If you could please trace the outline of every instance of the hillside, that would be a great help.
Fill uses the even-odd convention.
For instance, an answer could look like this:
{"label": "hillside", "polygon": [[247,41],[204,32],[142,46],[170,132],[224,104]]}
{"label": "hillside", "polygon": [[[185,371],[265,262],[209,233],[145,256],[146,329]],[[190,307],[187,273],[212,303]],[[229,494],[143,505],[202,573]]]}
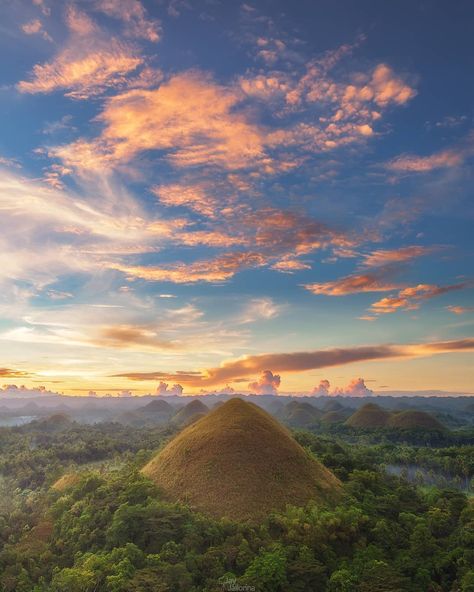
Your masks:
{"label": "hillside", "polygon": [[255,405],[238,399],[232,399],[184,430],[167,445],[155,458],[144,467],[143,472],[158,484],[169,498],[187,502],[196,509],[215,517],[225,516],[234,519],[260,519],[272,510],[284,509],[287,504],[304,505],[310,500],[329,500],[339,495],[340,483],[336,477],[302,448],[285,428],[267,413]]}
{"label": "hillside", "polygon": [[339,410],[335,410],[324,413],[321,418],[321,421],[325,423],[342,423],[347,419],[348,415],[348,409],[341,409]]}
{"label": "hillside", "polygon": [[174,423],[181,425],[185,425],[192,421],[196,420],[196,416],[200,417],[204,414],[206,414],[209,412],[209,408],[203,403],[200,400],[196,399],[186,405],[182,408],[174,415],[172,419]]}
{"label": "hillside", "polygon": [[430,430],[443,430],[444,426],[433,416],[429,413],[417,410],[406,410],[392,415],[388,422],[387,427],[401,429],[416,429],[414,428]]}
{"label": "hillside", "polygon": [[305,402],[291,401],[278,413],[278,418],[290,427],[301,428],[314,424],[321,416],[321,411],[310,404]]}
{"label": "hillside", "polygon": [[347,419],[346,423],[349,427],[368,429],[374,429],[386,427],[388,421],[390,417],[390,412],[382,408],[378,405],[374,403],[367,403],[361,407]]}

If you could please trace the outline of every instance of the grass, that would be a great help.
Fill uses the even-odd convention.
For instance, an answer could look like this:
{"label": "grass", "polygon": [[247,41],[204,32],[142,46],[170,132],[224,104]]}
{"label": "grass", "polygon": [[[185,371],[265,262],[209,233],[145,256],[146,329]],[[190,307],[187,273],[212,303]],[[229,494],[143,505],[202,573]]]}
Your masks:
{"label": "grass", "polygon": [[144,467],[143,472],[158,484],[169,498],[189,503],[193,508],[215,517],[226,517],[239,520],[258,520],[273,510],[283,510],[288,504],[303,505],[312,500],[328,501],[338,496],[341,490],[340,482],[332,473],[304,450],[293,438],[287,429],[259,407],[239,399],[232,399],[208,414],[182,431],[149,463]]}
{"label": "grass", "polygon": [[349,417],[345,423],[350,427],[374,429],[386,427],[387,423],[390,418],[390,412],[373,403],[367,403],[358,409],[354,414]]}

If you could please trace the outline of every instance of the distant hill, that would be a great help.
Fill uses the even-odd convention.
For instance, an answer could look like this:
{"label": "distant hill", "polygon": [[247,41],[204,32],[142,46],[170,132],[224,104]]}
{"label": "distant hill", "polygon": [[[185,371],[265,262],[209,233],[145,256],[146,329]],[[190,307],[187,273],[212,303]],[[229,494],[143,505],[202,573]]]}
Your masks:
{"label": "distant hill", "polygon": [[160,399],[158,400],[154,400],[139,409],[140,412],[151,413],[167,414],[172,415],[175,411],[174,407],[164,400]]}
{"label": "distant hill", "polygon": [[344,407],[341,402],[334,400],[328,400],[323,404],[322,408],[324,412],[338,411],[344,409]]}
{"label": "distant hill", "polygon": [[318,421],[322,414],[320,410],[314,407],[310,404],[306,402],[301,402],[293,400],[289,403],[278,413],[277,417],[286,424],[291,427],[298,428],[306,427],[315,423]]}
{"label": "distant hill", "polygon": [[164,491],[168,498],[189,503],[193,508],[215,517],[227,517],[238,520],[259,520],[271,511],[284,509],[287,504],[304,505],[310,500],[329,501],[339,496],[341,489],[340,482],[331,472],[312,457],[294,440],[288,430],[266,412],[254,404],[238,399],[232,399],[182,431],[154,458],[144,467],[143,472],[153,480]]}
{"label": "distant hill", "polygon": [[388,421],[390,417],[390,412],[382,408],[378,405],[374,403],[367,403],[358,409],[354,414],[349,417],[345,423],[349,426],[355,428],[374,429],[386,427]]}
{"label": "distant hill", "polygon": [[446,428],[431,414],[423,411],[415,410],[406,410],[392,415],[387,423],[387,427],[391,428],[406,429],[414,429],[412,428],[425,429],[442,430]]}
{"label": "distant hill", "polygon": [[203,403],[199,399],[195,399],[187,404],[174,415],[172,419],[174,423],[181,425],[187,424],[195,419],[197,415],[206,414],[209,412],[209,408]]}
{"label": "distant hill", "polygon": [[344,409],[329,411],[325,413],[321,416],[321,421],[324,423],[341,423],[345,421],[348,417],[352,411],[342,408]]}

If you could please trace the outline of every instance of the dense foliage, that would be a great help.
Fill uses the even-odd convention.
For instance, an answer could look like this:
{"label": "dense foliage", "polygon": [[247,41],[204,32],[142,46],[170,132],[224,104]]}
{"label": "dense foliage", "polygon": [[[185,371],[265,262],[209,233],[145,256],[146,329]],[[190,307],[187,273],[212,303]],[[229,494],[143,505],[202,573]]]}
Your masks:
{"label": "dense foliage", "polygon": [[[5,592],[215,592],[238,587],[265,592],[304,591],[333,592],[474,592],[474,505],[465,493],[451,489],[422,488],[384,472],[383,464],[404,462],[472,476],[472,446],[464,445],[432,449],[401,443],[368,444],[362,436],[360,443],[348,443],[333,435],[318,435],[305,431],[295,433],[301,444],[335,472],[344,483],[346,497],[334,508],[311,505],[304,508],[289,507],[285,513],[271,515],[261,524],[251,525],[224,520],[216,521],[190,511],[187,507],[168,502],[138,470],[173,432],[167,428],[139,429],[111,424],[96,426],[71,425],[55,430],[35,423],[20,427],[0,429],[0,485],[0,587]],[[81,471],[79,482],[65,491],[53,491],[50,486],[66,470]]]}

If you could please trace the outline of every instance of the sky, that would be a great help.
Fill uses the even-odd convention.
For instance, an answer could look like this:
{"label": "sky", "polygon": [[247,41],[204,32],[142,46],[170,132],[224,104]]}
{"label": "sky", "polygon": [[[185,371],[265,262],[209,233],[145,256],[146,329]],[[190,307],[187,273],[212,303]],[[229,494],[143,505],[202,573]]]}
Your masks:
{"label": "sky", "polygon": [[0,5],[0,193],[0,378],[7,393],[24,384],[23,391],[75,394],[118,394],[227,392],[345,394],[436,389],[451,392],[474,392],[473,163],[474,156],[473,103],[474,5],[470,2],[401,0],[396,3],[359,0],[225,2],[221,0],[7,0]]}

